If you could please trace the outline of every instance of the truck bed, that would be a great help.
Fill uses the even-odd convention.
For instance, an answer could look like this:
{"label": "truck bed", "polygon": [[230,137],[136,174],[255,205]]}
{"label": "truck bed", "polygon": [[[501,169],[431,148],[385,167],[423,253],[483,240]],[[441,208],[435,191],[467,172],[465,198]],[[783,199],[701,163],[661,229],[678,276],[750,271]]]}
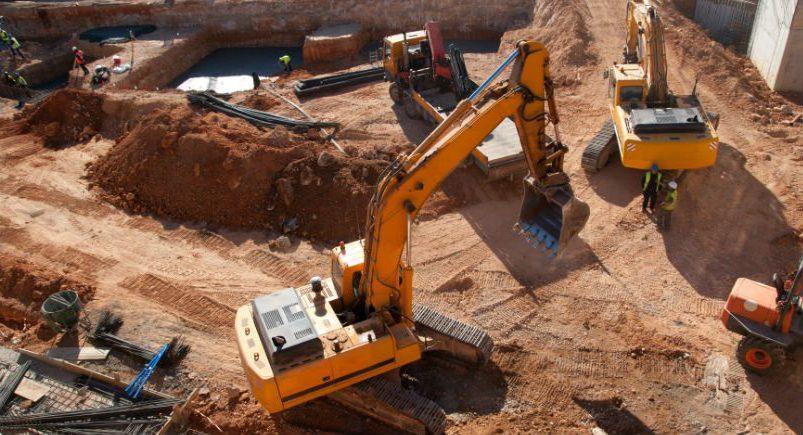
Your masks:
{"label": "truck bed", "polygon": [[[511,119],[505,119],[489,136],[484,139],[482,144],[471,153],[476,165],[486,174],[490,181],[501,179],[513,175],[523,174],[526,170],[526,163],[515,124]],[[420,92],[415,99],[422,107],[425,118],[438,125],[457,105],[456,96],[451,92],[442,92],[435,88]]]}

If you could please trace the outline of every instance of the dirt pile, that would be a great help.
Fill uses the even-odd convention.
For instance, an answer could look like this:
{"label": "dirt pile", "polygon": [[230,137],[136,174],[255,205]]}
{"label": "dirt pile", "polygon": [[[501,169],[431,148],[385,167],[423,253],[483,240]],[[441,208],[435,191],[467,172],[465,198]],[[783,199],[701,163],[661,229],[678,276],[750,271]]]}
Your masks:
{"label": "dirt pile", "polygon": [[354,236],[359,222],[364,218],[365,206],[384,162],[335,155],[325,150],[332,148],[326,142],[288,131],[284,128],[260,129],[243,120],[215,113],[199,112],[185,105],[171,110],[156,110],[123,135],[106,155],[89,165],[88,174],[91,184],[102,188],[104,197],[117,206],[133,212],[148,213],[185,221],[200,221],[211,225],[243,229],[272,229],[298,233],[306,237],[328,241]]}
{"label": "dirt pile", "polygon": [[39,312],[41,305],[48,296],[62,290],[72,290],[77,292],[81,300],[85,303],[94,297],[95,289],[91,286],[75,282],[61,275],[34,265],[24,260],[4,254],[0,254],[0,325],[15,329],[19,329],[38,324],[41,320]]}
{"label": "dirt pile", "polygon": [[588,65],[596,60],[596,53],[591,47],[593,36],[586,23],[589,12],[585,3],[575,0],[545,0],[536,2],[532,22],[526,27],[508,31],[503,35],[500,46],[500,51],[504,54],[509,53],[516,41],[523,39],[534,39],[546,45],[550,52],[553,76],[563,81],[574,81],[577,68]]}
{"label": "dirt pile", "polygon": [[55,93],[40,104],[25,110],[17,123],[17,133],[34,133],[42,138],[46,147],[60,148],[86,141],[100,132],[103,118],[102,113],[103,97],[99,94],[88,91],[68,88]]}
{"label": "dirt pile", "polygon": [[[798,115],[803,113],[798,102],[771,90],[752,62],[747,58],[710,39],[703,29],[676,9],[669,7],[662,9],[662,15],[666,24],[667,43],[673,46],[680,59],[681,66],[690,64],[694,69],[705,72],[700,77],[701,83],[711,87],[720,95],[730,98],[734,106],[746,107],[751,112],[750,119],[759,124],[766,125],[773,124],[792,125],[797,116],[797,123],[803,123]],[[677,8],[683,5],[669,4]],[[681,93],[689,90],[677,90]]]}

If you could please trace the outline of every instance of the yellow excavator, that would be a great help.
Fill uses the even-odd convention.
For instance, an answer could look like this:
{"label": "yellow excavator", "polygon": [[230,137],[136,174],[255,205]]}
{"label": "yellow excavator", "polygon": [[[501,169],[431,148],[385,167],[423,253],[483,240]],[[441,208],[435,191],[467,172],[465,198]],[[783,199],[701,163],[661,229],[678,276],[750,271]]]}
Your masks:
{"label": "yellow excavator", "polygon": [[661,171],[677,171],[671,178],[679,177],[683,170],[702,168],[714,165],[716,159],[718,138],[716,130],[718,119],[716,115],[706,113],[694,92],[690,95],[674,95],[669,91],[667,79],[667,61],[665,49],[663,23],[655,7],[647,0],[629,0],[627,6],[627,35],[622,64],[615,64],[603,73],[608,82],[609,106],[611,117],[587,145],[582,156],[581,165],[588,172],[596,172],[604,168],[613,154],[617,152],[624,167],[636,169],[647,169],[656,164]]}
{"label": "yellow excavator", "polygon": [[[278,413],[323,395],[405,431],[440,433],[445,429],[445,415],[438,405],[400,386],[397,370],[421,358],[428,351],[471,365],[480,365],[488,360],[494,343],[485,331],[446,316],[426,306],[413,303],[412,226],[426,200],[496,126],[508,118],[515,123],[530,170],[524,181],[524,196],[517,228],[531,244],[552,254],[560,250],[581,231],[589,216],[589,206],[575,198],[562,167],[567,147],[558,141],[547,141],[545,126],[559,122],[549,71],[547,49],[538,42],[522,41],[506,60],[471,96],[460,102],[448,117],[410,154],[402,154],[384,171],[368,208],[365,239],[339,245],[331,251],[331,279],[313,278],[307,286],[282,290],[259,297],[237,310],[235,325],[239,353],[252,393],[269,413]],[[509,78],[494,85],[495,79],[512,64]]]}

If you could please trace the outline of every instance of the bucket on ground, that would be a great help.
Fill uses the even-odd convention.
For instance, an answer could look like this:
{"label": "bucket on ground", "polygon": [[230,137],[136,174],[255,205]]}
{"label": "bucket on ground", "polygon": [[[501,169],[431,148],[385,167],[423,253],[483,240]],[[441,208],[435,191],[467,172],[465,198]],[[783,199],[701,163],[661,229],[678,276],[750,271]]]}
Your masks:
{"label": "bucket on ground", "polygon": [[43,303],[40,311],[47,324],[55,331],[60,333],[72,330],[79,322],[82,305],[77,293],[70,290],[65,290],[50,295]]}

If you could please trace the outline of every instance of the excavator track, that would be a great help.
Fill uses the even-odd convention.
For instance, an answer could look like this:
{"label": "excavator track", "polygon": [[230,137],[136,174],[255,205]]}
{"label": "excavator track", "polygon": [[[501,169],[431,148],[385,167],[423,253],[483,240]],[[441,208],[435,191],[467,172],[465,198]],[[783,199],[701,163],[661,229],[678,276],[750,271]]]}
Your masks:
{"label": "excavator track", "polygon": [[616,147],[615,135],[616,135],[614,126],[612,120],[607,120],[594,137],[587,145],[583,153],[581,163],[582,168],[587,171],[593,173],[597,172],[606,166],[611,156],[614,152]]}
{"label": "excavator track", "polygon": [[493,341],[486,331],[474,326],[461,322],[436,311],[429,307],[418,304],[413,304],[413,319],[418,333],[423,335],[428,341],[426,350],[432,350],[445,352],[451,357],[470,364],[478,366],[484,365],[490,358],[493,347]]}
{"label": "excavator track", "polygon": [[394,380],[386,376],[380,376],[358,383],[351,387],[329,395],[329,398],[364,415],[368,415],[388,425],[407,433],[426,434],[443,434],[447,424],[445,412],[438,404],[403,387],[398,379]]}
{"label": "excavator track", "polygon": [[[444,411],[438,404],[403,387],[399,381],[388,376],[381,376],[366,380],[349,388],[330,394],[329,398],[362,414],[370,416],[384,423],[407,433],[417,433],[440,434],[445,431],[446,419]],[[417,332],[426,343],[425,350],[447,355],[449,360],[454,360],[474,366],[481,366],[489,360],[494,345],[490,336],[480,328],[458,321],[424,305],[413,304],[413,318]]]}

